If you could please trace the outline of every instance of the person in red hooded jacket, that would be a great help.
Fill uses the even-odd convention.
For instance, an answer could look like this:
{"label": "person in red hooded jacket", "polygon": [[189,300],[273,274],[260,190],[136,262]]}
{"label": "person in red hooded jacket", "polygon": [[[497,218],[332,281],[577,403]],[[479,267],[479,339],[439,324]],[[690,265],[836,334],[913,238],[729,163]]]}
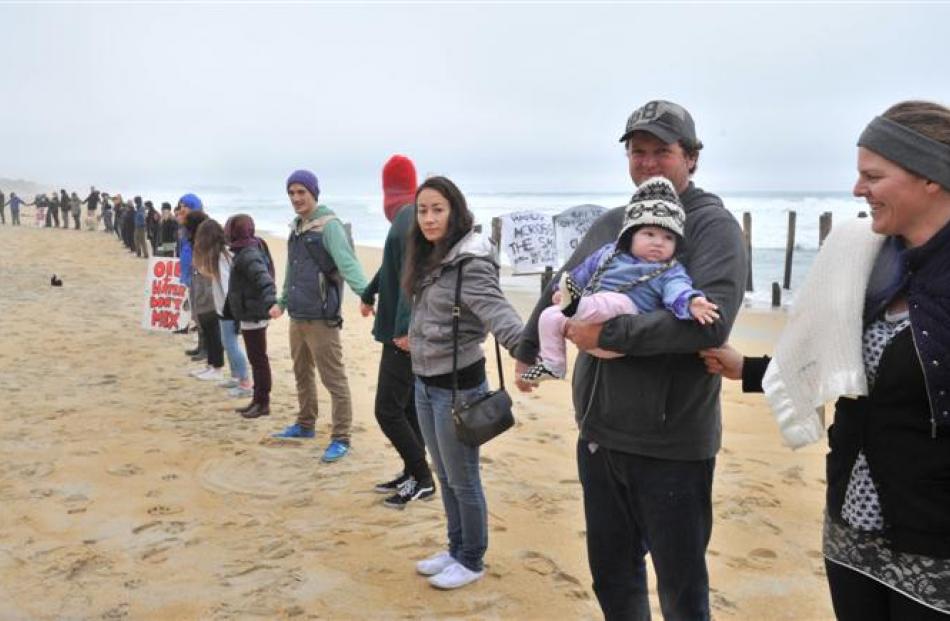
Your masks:
{"label": "person in red hooded jacket", "polygon": [[361,312],[364,318],[375,311],[373,337],[383,345],[380,362],[375,403],[375,415],[381,429],[396,449],[403,461],[403,471],[392,480],[376,485],[375,490],[380,493],[390,494],[384,501],[384,506],[401,509],[413,500],[433,498],[435,488],[433,478],[426,459],[425,449],[416,414],[408,334],[410,319],[410,303],[400,285],[407,235],[414,217],[414,203],[417,186],[415,166],[407,156],[393,155],[383,167],[382,176],[384,212],[391,225],[385,242],[382,264],[361,297]]}

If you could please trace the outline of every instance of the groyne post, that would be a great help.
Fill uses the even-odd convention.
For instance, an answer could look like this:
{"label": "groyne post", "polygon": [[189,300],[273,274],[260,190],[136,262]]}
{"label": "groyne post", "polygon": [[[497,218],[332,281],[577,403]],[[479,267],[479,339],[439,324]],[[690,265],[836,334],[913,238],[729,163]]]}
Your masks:
{"label": "groyne post", "polygon": [[832,212],[825,212],[820,215],[819,222],[819,247],[823,244],[825,239],[830,232],[832,227]]}
{"label": "groyne post", "polygon": [[787,290],[791,288],[791,275],[796,232],[796,224],[797,212],[793,210],[788,212],[788,224],[787,239],[784,270],[783,288]]}

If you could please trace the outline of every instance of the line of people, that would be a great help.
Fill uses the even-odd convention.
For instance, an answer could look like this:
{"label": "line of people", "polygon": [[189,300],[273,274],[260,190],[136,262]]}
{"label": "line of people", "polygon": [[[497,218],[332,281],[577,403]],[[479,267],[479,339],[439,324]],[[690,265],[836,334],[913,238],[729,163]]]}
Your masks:
{"label": "line of people", "polygon": [[[598,601],[606,619],[650,619],[645,556],[651,555],[662,613],[666,619],[710,619],[709,582],[705,556],[713,527],[712,482],[722,435],[720,374],[767,392],[788,443],[798,445],[821,438],[826,429],[813,406],[837,398],[828,465],[828,505],[824,529],[824,553],[834,612],[841,619],[938,619],[950,612],[950,520],[947,513],[950,472],[950,280],[950,108],[926,102],[901,102],[873,120],[859,138],[857,195],[871,206],[871,220],[840,226],[818,258],[773,359],[746,359],[725,345],[741,304],[748,265],[741,228],[719,198],[693,184],[701,149],[691,113],[674,102],[655,100],[634,110],[621,137],[636,192],[628,204],[611,210],[595,221],[524,324],[501,292],[494,249],[475,229],[464,195],[449,178],[435,176],[418,184],[409,158],[394,156],[383,169],[384,213],[391,222],[379,271],[367,282],[340,220],[322,203],[316,175],[298,169],[285,182],[293,212],[284,283],[278,291],[271,254],[248,215],[231,216],[223,226],[205,216],[199,198],[185,194],[178,204],[182,277],[194,295],[208,278],[215,325],[199,317],[207,348],[224,329],[242,333],[253,376],[252,402],[237,411],[246,418],[269,416],[271,379],[265,341],[268,324],[287,313],[299,412],[278,438],[314,438],[317,413],[315,367],[331,397],[332,432],[321,459],[333,463],[351,451],[352,409],[340,335],[344,284],[358,295],[364,318],[375,312],[373,337],[382,344],[375,416],[403,462],[401,474],[376,486],[394,509],[435,495],[438,480],[446,524],[447,546],[414,566],[435,588],[457,589],[483,578],[488,539],[486,500],[480,476],[479,449],[461,443],[455,434],[452,413],[456,388],[464,402],[488,391],[483,343],[489,332],[515,358],[516,384],[524,393],[565,374],[562,337],[579,347],[573,378],[573,407],[579,432],[575,455],[583,494],[588,560]],[[224,361],[209,351],[203,374],[217,380]],[[232,359],[232,376],[242,367]]]}

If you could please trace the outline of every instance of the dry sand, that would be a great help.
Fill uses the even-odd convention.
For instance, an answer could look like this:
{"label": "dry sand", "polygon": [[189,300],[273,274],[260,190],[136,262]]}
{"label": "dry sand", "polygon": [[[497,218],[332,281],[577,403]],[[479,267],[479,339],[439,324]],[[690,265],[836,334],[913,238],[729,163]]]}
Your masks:
{"label": "dry sand", "polygon": [[[400,470],[398,458],[378,429],[372,411],[379,347],[370,336],[371,320],[359,317],[355,295],[346,294],[346,361],[354,403],[354,451],[343,461],[328,466],[318,459],[328,436],[329,402],[321,386],[317,440],[277,442],[268,436],[293,421],[296,405],[285,318],[273,323],[268,333],[274,380],[272,416],[250,422],[238,417],[223,390],[185,376],[191,336],[150,333],[139,328],[145,267],[108,234],[5,226],[0,235],[0,619],[394,618],[597,619],[599,614],[586,561],[581,493],[573,458],[576,437],[567,382],[548,384],[531,395],[515,394],[517,427],[483,449],[483,475],[490,513],[486,579],[457,592],[438,592],[413,572],[413,562],[441,549],[445,539],[441,502],[417,502],[400,512],[384,508],[372,485]],[[820,548],[824,450],[816,446],[794,453],[783,447],[761,395],[743,395],[733,382],[724,390],[724,447],[718,458],[714,495],[715,526],[708,554],[715,619],[831,619]],[[783,315],[743,312],[732,341],[749,353],[768,353]],[[534,286],[520,286],[511,295],[526,317]],[[370,275],[380,260],[380,251],[360,248],[360,258]],[[283,241],[270,240],[282,268]],[[62,289],[48,286],[53,272],[65,281]]]}

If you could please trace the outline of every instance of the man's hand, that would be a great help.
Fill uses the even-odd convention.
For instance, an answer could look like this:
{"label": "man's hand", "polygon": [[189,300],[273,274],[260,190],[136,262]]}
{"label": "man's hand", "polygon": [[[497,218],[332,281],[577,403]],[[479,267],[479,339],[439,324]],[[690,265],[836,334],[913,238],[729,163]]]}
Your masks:
{"label": "man's hand", "polygon": [[603,323],[589,323],[572,320],[567,320],[565,335],[567,339],[571,341],[580,349],[584,351],[588,351],[597,348],[600,334],[603,327]]}
{"label": "man's hand", "polygon": [[514,372],[515,376],[515,383],[517,388],[522,392],[529,393],[533,391],[536,385],[521,379],[521,374],[527,370],[531,366],[516,359]]}
{"label": "man's hand", "polygon": [[362,302],[360,304],[360,312],[362,317],[367,317],[371,315],[375,315],[375,310],[373,305],[369,305]]}
{"label": "man's hand", "polygon": [[409,352],[409,339],[407,335],[399,337],[396,337],[392,339],[393,344],[402,351]]}
{"label": "man's hand", "polygon": [[701,324],[711,324],[719,319],[718,306],[702,296],[691,298],[689,305],[689,311],[695,320]]}
{"label": "man's hand", "polygon": [[738,380],[742,378],[743,362],[743,355],[727,343],[719,348],[712,348],[699,351],[699,355],[703,360],[709,373],[718,374],[729,379]]}
{"label": "man's hand", "polygon": [[560,290],[555,290],[555,291],[552,295],[551,302],[555,305],[559,305],[562,299],[562,294]]}
{"label": "man's hand", "polygon": [[282,309],[275,303],[268,311],[269,316],[273,319],[279,319],[283,313]]}

